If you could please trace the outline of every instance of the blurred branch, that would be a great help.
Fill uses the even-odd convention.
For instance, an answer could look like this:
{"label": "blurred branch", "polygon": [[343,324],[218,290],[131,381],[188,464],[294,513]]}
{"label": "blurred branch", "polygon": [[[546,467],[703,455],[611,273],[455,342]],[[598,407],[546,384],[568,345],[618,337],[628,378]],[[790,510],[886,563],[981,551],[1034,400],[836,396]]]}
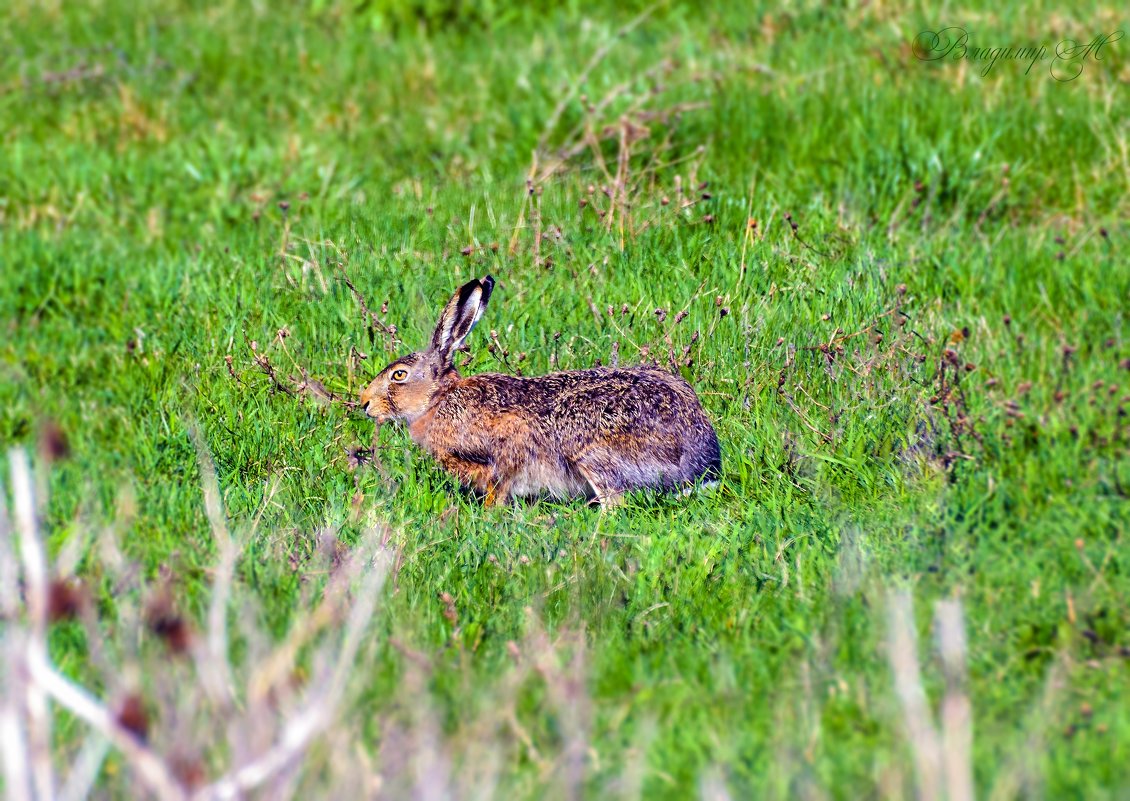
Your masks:
{"label": "blurred branch", "polygon": [[889,629],[888,656],[894,677],[896,693],[901,704],[906,728],[916,768],[918,797],[922,801],[932,801],[942,798],[942,776],[939,737],[933,724],[921,678],[911,596],[906,590],[892,593],[889,603]]}
{"label": "blurred branch", "polygon": [[61,705],[112,743],[122,754],[128,763],[151,791],[161,799],[177,799],[186,797],[184,791],[161,757],[138,739],[131,731],[127,730],[105,706],[85,690],[60,674],[45,661],[30,663],[31,679]]}
{"label": "blurred branch", "polygon": [[[297,776],[312,745],[337,720],[346,686],[386,578],[395,560],[383,544],[381,529],[369,529],[360,544],[334,574],[324,602],[314,611],[314,626],[302,615],[294,626],[301,636],[288,642],[273,661],[273,677],[292,679],[298,669],[299,646],[341,614],[346,624],[336,647],[328,642],[313,654],[312,664],[320,666],[298,708],[288,714],[275,714],[280,696],[262,687],[241,703],[237,698],[226,625],[238,548],[227,527],[214,468],[200,431],[190,426],[199,456],[206,512],[221,555],[208,614],[207,640],[195,663],[198,687],[177,688],[188,697],[201,688],[213,703],[217,722],[242,716],[246,725],[230,727],[233,733],[275,718],[278,731],[266,749],[237,758],[228,771],[209,783],[203,782],[203,763],[190,770],[151,744],[145,706],[136,694],[117,711],[51,665],[46,645],[47,624],[55,615],[57,586],[50,584],[46,552],[36,519],[31,468],[26,452],[14,449],[10,455],[15,528],[19,538],[19,569],[13,567],[10,519],[0,499],[0,609],[5,619],[0,651],[7,664],[0,678],[0,742],[7,798],[46,801],[57,797],[52,763],[50,698],[93,730],[81,748],[59,798],[86,798],[97,784],[108,749],[114,748],[147,791],[159,799],[206,799],[237,798],[289,772]],[[202,736],[215,738],[215,724]]]}
{"label": "blurred branch", "polygon": [[974,801],[974,790],[972,771],[972,713],[970,701],[966,691],[966,638],[961,604],[957,601],[939,601],[935,607],[935,627],[946,687],[941,706],[942,734],[942,755],[948,801]]}
{"label": "blurred branch", "polygon": [[214,463],[202,434],[194,423],[188,428],[197,453],[206,513],[219,554],[219,563],[216,569],[208,615],[207,647],[202,658],[198,658],[198,668],[206,688],[224,709],[234,705],[233,681],[231,667],[228,661],[227,613],[237,553],[237,548],[227,528]]}
{"label": "blurred branch", "polygon": [[[303,754],[314,738],[332,722],[344,691],[346,679],[359,647],[362,634],[369,624],[375,609],[377,597],[392,563],[387,552],[381,547],[373,557],[351,610],[340,650],[331,671],[313,684],[310,697],[302,710],[289,721],[275,746],[253,761],[233,771],[193,797],[199,799],[217,798],[221,799],[236,798],[262,784],[291,765]],[[355,557],[354,561],[360,564],[362,560]]]}
{"label": "blurred branch", "polygon": [[[26,645],[26,657],[31,664],[47,661],[47,608],[48,598],[46,553],[37,533],[34,487],[29,460],[26,451],[14,449],[10,454],[11,477],[15,520],[19,539],[25,589],[25,601],[28,623]],[[27,720],[27,734],[28,754],[36,796],[40,799],[51,799],[54,794],[54,780],[50,757],[51,729],[50,711],[44,689],[31,680],[24,689]]]}
{"label": "blurred branch", "polygon": [[935,604],[934,627],[945,683],[945,691],[940,707],[942,731],[939,735],[928,705],[920,670],[912,600],[908,591],[902,590],[890,594],[888,654],[916,768],[918,798],[954,801],[974,801],[974,787],[972,769],[972,708],[965,688],[967,651],[962,606],[959,601],[940,601]]}

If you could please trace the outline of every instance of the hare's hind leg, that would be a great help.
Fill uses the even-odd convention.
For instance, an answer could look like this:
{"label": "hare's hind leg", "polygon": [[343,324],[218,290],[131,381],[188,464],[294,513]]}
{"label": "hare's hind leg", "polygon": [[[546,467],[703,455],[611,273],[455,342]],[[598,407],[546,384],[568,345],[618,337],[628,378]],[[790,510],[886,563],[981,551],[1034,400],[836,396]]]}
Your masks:
{"label": "hare's hind leg", "polygon": [[593,499],[603,508],[610,508],[624,503],[624,488],[619,488],[614,478],[604,476],[591,468],[587,468],[582,464],[576,464],[576,471],[581,473],[581,478],[588,482],[592,490]]}
{"label": "hare's hind leg", "polygon": [[609,508],[623,503],[623,494],[628,488],[624,483],[621,476],[617,475],[615,454],[601,443],[588,443],[571,453],[567,454],[566,460],[569,467],[591,488],[592,496],[590,503],[594,501],[603,508]]}
{"label": "hare's hind leg", "polygon": [[679,475],[678,453],[664,453],[667,443],[658,443],[644,439],[630,440],[623,439],[615,444],[599,442],[587,446],[573,460],[572,465],[589,483],[602,506],[611,506],[622,502],[625,493],[633,490],[651,488],[668,488]]}
{"label": "hare's hind leg", "polygon": [[493,480],[488,482],[484,498],[484,506],[488,507],[506,505],[511,499],[511,493],[512,481],[506,480]]}

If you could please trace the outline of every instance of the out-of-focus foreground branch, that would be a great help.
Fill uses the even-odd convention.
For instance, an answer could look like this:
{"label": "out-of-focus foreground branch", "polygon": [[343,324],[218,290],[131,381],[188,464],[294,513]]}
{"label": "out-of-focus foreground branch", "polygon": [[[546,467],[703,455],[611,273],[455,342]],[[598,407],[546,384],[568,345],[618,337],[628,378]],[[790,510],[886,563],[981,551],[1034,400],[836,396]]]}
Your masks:
{"label": "out-of-focus foreground branch", "polygon": [[[38,519],[32,468],[25,450],[9,452],[12,514],[5,508],[4,493],[0,493],[0,658],[0,749],[6,794],[12,801],[85,798],[93,791],[111,752],[148,795],[163,799],[236,798],[258,788],[271,787],[271,797],[285,797],[296,791],[295,779],[312,747],[338,719],[348,676],[374,614],[382,585],[394,562],[380,531],[374,528],[332,573],[322,601],[292,626],[292,637],[256,663],[270,666],[269,672],[233,663],[226,629],[239,546],[226,527],[211,459],[197,436],[206,507],[220,559],[214,578],[207,630],[200,638],[168,606],[147,612],[148,628],[167,645],[168,666],[154,669],[153,683],[170,682],[171,707],[194,722],[193,730],[229,740],[220,748],[213,742],[179,745],[174,732],[163,739],[151,736],[148,707],[136,689],[108,701],[97,688],[128,683],[128,671],[76,681],[59,670],[50,659],[47,634],[52,621],[73,617],[84,618],[88,641],[101,637],[87,597],[72,576],[52,576]],[[64,776],[61,749],[52,749],[52,716],[61,707],[89,730]],[[302,649],[335,623],[341,623],[340,636],[326,635],[312,652]],[[190,652],[195,656],[188,668],[175,657]],[[242,694],[235,676],[247,675]],[[210,765],[200,755],[206,748]]]}

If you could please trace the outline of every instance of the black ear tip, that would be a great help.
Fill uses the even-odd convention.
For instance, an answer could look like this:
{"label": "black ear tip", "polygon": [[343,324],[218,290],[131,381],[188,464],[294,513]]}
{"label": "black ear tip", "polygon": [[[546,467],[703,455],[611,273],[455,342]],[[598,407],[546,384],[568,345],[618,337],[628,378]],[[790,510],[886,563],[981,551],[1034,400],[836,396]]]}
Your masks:
{"label": "black ear tip", "polygon": [[493,289],[495,282],[495,280],[492,275],[488,274],[480,280],[480,284],[481,284],[485,291],[489,293]]}

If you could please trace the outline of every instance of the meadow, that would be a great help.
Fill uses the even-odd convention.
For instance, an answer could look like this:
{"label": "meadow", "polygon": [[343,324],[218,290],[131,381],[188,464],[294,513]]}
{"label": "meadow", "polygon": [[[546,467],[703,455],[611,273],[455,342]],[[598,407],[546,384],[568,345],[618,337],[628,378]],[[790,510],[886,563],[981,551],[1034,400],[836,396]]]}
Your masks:
{"label": "meadow", "polygon": [[[195,675],[148,610],[159,596],[194,632],[206,630],[230,529],[232,669],[240,675],[312,609],[350,553],[378,540],[391,565],[343,689],[340,716],[287,786],[311,797],[466,798],[970,798],[1130,798],[1130,465],[1130,263],[1125,252],[1130,208],[1130,41],[1112,41],[1066,82],[1040,64],[916,58],[918,32],[960,25],[985,46],[1088,40],[1126,27],[1116,5],[1002,1],[936,13],[917,3],[658,4],[236,3],[10,0],[0,33],[0,444],[32,452],[53,569],[81,586],[91,613],[50,627],[49,654],[60,671],[107,700],[139,698],[151,749],[178,757],[185,786],[221,775],[236,756],[187,696]],[[461,282],[490,273],[499,282],[460,369],[524,373],[652,360],[687,377],[699,394],[723,444],[721,486],[686,497],[639,493],[615,510],[550,500],[484,509],[394,426],[377,432],[356,406],[357,393],[389,360],[425,344],[442,305]],[[127,756],[111,748],[94,761],[91,792],[102,798],[138,794]],[[62,712],[51,736],[59,765],[87,754],[84,723]],[[293,687],[319,671],[314,635],[294,653]],[[947,765],[945,781],[931,774],[931,753]],[[13,468],[0,467],[8,508]]]}

